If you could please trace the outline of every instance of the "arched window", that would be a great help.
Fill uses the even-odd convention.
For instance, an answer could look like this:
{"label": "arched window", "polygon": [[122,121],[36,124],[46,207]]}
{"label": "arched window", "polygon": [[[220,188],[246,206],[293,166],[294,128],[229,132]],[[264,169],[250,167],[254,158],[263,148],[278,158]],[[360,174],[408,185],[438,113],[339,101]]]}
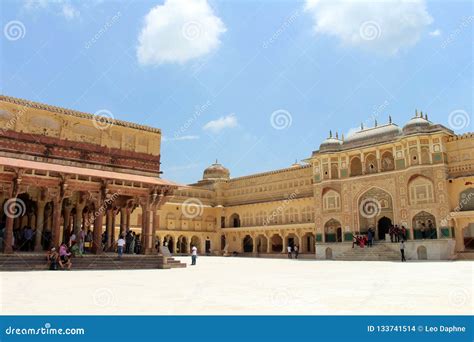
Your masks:
{"label": "arched window", "polygon": [[394,160],[392,153],[387,151],[382,154],[382,158],[381,162],[382,166],[382,171],[391,171],[395,169],[395,165]]}
{"label": "arched window", "polygon": [[417,176],[409,182],[409,188],[410,204],[419,204],[430,203],[434,201],[433,184],[427,177]]}
{"label": "arched window", "polygon": [[297,209],[293,208],[290,208],[285,211],[285,221],[287,224],[290,223],[294,223],[298,222],[298,213]]}
{"label": "arched window", "polygon": [[418,157],[418,153],[417,148],[412,148],[409,150],[410,164],[411,165],[418,165],[419,163]]}
{"label": "arched window", "polygon": [[328,190],[323,196],[323,211],[339,210],[341,207],[341,201],[339,193],[333,190]]}
{"label": "arched window", "polygon": [[422,147],[421,150],[421,164],[430,164],[430,152],[428,147]]}
{"label": "arched window", "polygon": [[232,227],[239,227],[241,226],[240,222],[240,218],[238,214],[236,213],[235,213],[231,215],[229,219],[229,226]]}
{"label": "arched window", "polygon": [[361,161],[359,157],[355,157],[351,159],[350,166],[350,174],[351,176],[355,176],[362,175],[362,165]]}
{"label": "arched window", "polygon": [[331,164],[331,179],[338,179],[339,177],[338,165],[336,164]]}
{"label": "arched window", "polygon": [[372,173],[376,173],[378,171],[377,162],[376,156],[374,154],[370,154],[366,157],[365,161],[365,165],[366,173],[368,174]]}
{"label": "arched window", "polygon": [[314,207],[310,206],[308,206],[302,209],[302,222],[314,222],[315,214]]}

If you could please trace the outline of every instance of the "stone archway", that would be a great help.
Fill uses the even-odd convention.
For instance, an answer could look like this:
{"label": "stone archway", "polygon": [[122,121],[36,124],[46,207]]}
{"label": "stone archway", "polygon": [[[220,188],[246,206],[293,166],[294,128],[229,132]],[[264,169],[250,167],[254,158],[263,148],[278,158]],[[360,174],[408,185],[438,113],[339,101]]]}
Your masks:
{"label": "stone archway", "polygon": [[331,219],[326,222],[324,226],[325,242],[342,242],[342,226],[340,222],[335,219]]}
{"label": "stone archway", "polygon": [[[359,231],[363,234],[367,234],[369,228],[378,229],[378,225],[380,220],[385,217],[386,218],[382,223],[384,223],[381,229],[385,229],[385,225],[388,221],[386,219],[389,219],[392,223],[394,219],[393,204],[392,197],[389,192],[377,187],[373,187],[360,195],[357,202],[359,221]],[[379,231],[375,236],[376,239],[385,239],[385,231]]]}
{"label": "stone archway", "polygon": [[271,238],[270,240],[271,246],[271,252],[281,253],[283,250],[283,241],[282,237],[278,234],[274,234]]}
{"label": "stone archway", "polygon": [[424,246],[422,245],[417,248],[417,254],[418,260],[427,260],[427,248]]}
{"label": "stone archway", "polygon": [[182,235],[178,237],[177,246],[177,253],[185,254],[189,253],[188,252],[187,246],[188,248],[187,238],[184,236]]}
{"label": "stone archway", "polygon": [[313,233],[307,232],[309,233],[304,234],[301,240],[301,249],[300,247],[301,253],[315,253],[315,236]]}
{"label": "stone archway", "polygon": [[173,237],[174,236],[168,235],[164,237],[163,241],[163,245],[167,247],[170,253],[174,253],[175,252],[174,247],[174,242],[175,242]]}
{"label": "stone archway", "polygon": [[251,253],[253,252],[254,244],[253,238],[249,235],[246,235],[243,240],[242,243],[242,249],[244,253]]}
{"label": "stone archway", "polygon": [[392,222],[390,218],[384,216],[378,220],[377,226],[378,234],[378,239],[381,240],[385,240],[385,235],[388,234],[389,234],[389,230],[392,224]]}
{"label": "stone archway", "polygon": [[200,238],[197,236],[192,236],[192,237],[190,241],[190,249],[188,250],[192,250],[192,247],[195,246],[197,248],[197,252],[200,253],[201,253],[201,247]]}
{"label": "stone archway", "polygon": [[419,211],[413,218],[412,222],[412,226],[414,230],[414,239],[432,239],[437,238],[436,223],[435,216],[425,211]]}

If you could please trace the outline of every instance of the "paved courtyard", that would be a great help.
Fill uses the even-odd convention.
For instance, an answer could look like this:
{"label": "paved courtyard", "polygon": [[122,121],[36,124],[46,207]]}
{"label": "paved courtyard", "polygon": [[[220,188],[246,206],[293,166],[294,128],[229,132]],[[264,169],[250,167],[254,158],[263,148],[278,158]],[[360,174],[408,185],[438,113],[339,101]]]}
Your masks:
{"label": "paved courtyard", "polygon": [[[23,272],[0,273],[1,298],[1,314],[48,314],[52,315],[75,314],[253,314],[473,314],[473,262],[358,262],[211,257],[199,257],[197,266],[189,266],[185,269],[162,270]],[[180,258],[189,263],[189,258]]]}

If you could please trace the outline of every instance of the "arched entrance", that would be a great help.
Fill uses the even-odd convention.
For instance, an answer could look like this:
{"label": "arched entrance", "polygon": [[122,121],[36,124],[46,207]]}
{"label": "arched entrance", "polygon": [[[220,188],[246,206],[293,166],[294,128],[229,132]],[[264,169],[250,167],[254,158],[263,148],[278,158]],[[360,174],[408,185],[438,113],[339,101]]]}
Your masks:
{"label": "arched entrance", "polygon": [[231,215],[229,219],[229,226],[232,227],[240,227],[240,218],[238,214],[236,213],[235,213]]}
{"label": "arched entrance", "polygon": [[174,240],[172,236],[170,235],[166,235],[163,241],[163,245],[168,247],[168,250],[171,252],[169,253],[174,253]]}
{"label": "arched entrance", "polygon": [[324,227],[325,238],[325,242],[342,242],[342,230],[341,225],[339,221],[335,219],[329,219],[331,220],[327,221]]}
{"label": "arched entrance", "polygon": [[199,237],[195,236],[192,236],[190,243],[190,250],[192,250],[192,248],[194,245],[197,249],[197,252],[200,253],[201,253],[201,246]]}
{"label": "arched entrance", "polygon": [[225,251],[224,250],[226,246],[226,238],[224,234],[222,235],[221,236],[221,251]]}
{"label": "arched entrance", "polygon": [[375,239],[385,240],[385,229],[389,219],[392,223],[394,217],[393,212],[393,203],[391,195],[386,191],[379,188],[373,187],[362,194],[357,201],[359,217],[359,231],[363,234],[367,234],[369,228],[378,229],[380,224],[382,229],[376,234]]}
{"label": "arched entrance", "polygon": [[177,247],[178,248],[177,253],[181,253],[183,254],[188,253],[187,246],[187,240],[185,236],[181,236],[178,238],[178,242]]}
{"label": "arched entrance", "polygon": [[389,233],[389,230],[392,224],[392,222],[390,218],[383,216],[385,217],[380,218],[377,225],[378,233],[378,239],[381,240],[385,240],[385,235]]}
{"label": "arched entrance", "polygon": [[436,225],[436,221],[434,215],[431,214],[425,211],[421,211],[414,216],[412,221],[414,232],[414,239],[433,239],[437,238]]}
{"label": "arched entrance", "polygon": [[325,256],[327,260],[331,260],[333,258],[332,249],[328,247],[329,248],[326,248],[325,252]]}
{"label": "arched entrance", "polygon": [[288,247],[289,245],[292,249],[293,251],[294,246],[298,245],[300,248],[300,243],[298,238],[295,234],[291,233],[286,237],[287,245]]}
{"label": "arched entrance", "polygon": [[271,245],[271,251],[273,252],[277,252],[279,253],[283,251],[283,241],[280,235],[276,234],[275,234],[271,237],[270,241]]}
{"label": "arched entrance", "polygon": [[246,253],[252,253],[253,251],[253,240],[251,236],[250,235],[246,235],[243,240],[243,252]]}
{"label": "arched entrance", "polygon": [[301,252],[304,253],[315,253],[315,238],[313,233],[307,233],[302,237],[301,246]]}
{"label": "arched entrance", "polygon": [[422,245],[417,248],[417,254],[418,260],[427,260],[427,250],[425,246]]}

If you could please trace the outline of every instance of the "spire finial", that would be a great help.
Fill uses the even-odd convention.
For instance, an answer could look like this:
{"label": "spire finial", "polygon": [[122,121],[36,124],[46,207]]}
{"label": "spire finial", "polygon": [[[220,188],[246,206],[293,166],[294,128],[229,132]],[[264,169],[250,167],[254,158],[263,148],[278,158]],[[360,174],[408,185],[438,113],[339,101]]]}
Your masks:
{"label": "spire finial", "polygon": [[341,140],[344,141],[344,134],[342,132],[342,135]]}
{"label": "spire finial", "polygon": [[332,130],[330,130],[329,134],[329,138],[332,138]]}
{"label": "spire finial", "polygon": [[418,112],[416,108],[415,111],[415,117],[418,117]]}
{"label": "spire finial", "polygon": [[336,139],[338,139],[338,132],[336,132]]}
{"label": "spire finial", "polygon": [[377,119],[375,119],[374,122],[375,127],[377,127],[378,123],[377,124]]}
{"label": "spire finial", "polygon": [[428,114],[426,112],[425,117],[425,118],[428,122]]}
{"label": "spire finial", "polygon": [[218,164],[218,159],[216,158],[215,164]]}
{"label": "spire finial", "polygon": [[392,124],[392,118],[390,114],[389,117],[389,124]]}
{"label": "spire finial", "polygon": [[362,122],[361,125],[361,130],[364,130],[364,126]]}
{"label": "spire finial", "polygon": [[420,117],[423,118],[423,113],[424,112],[420,111]]}

